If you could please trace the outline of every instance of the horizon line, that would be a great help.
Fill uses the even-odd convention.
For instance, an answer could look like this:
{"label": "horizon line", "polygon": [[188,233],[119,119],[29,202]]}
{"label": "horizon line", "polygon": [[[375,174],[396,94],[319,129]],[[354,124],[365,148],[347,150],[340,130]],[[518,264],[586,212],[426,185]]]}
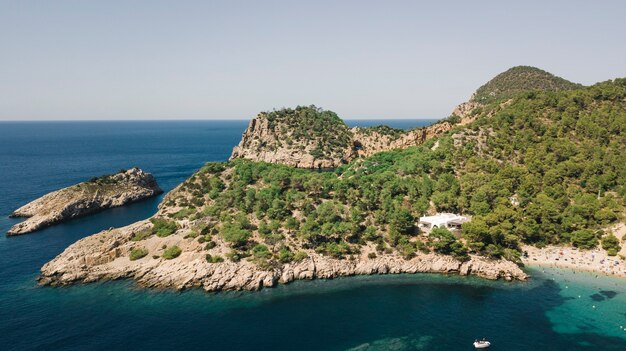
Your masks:
{"label": "horizon line", "polygon": [[[174,122],[178,121],[182,122],[187,121],[248,121],[253,118],[186,118],[180,119],[172,118],[154,119],[130,118],[128,119],[0,119],[0,123],[7,122],[160,122],[158,121],[167,122]],[[390,118],[382,117],[380,118],[341,118],[345,121],[366,120],[376,121],[379,120],[404,120],[408,121],[413,120],[439,120],[446,117],[430,117]]]}

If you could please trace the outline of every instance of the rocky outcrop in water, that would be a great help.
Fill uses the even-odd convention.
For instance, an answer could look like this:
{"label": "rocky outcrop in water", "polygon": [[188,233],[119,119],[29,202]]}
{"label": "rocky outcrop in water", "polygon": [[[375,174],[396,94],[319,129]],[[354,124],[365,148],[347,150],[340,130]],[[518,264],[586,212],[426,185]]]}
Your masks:
{"label": "rocky outcrop in water", "polygon": [[94,178],[89,181],[52,192],[19,208],[12,213],[10,217],[28,217],[26,220],[13,226],[6,235],[16,235],[30,233],[49,226],[74,218],[87,215],[107,208],[116,207],[157,195],[162,192],[153,176],[138,168],[133,168],[116,174]]}
{"label": "rocky outcrop in water", "polygon": [[[227,248],[216,236],[217,245],[208,250],[196,239],[182,234],[186,232],[183,228],[175,234],[165,237],[152,236],[146,239],[134,240],[137,234],[151,227],[150,221],[142,221],[123,228],[108,230],[79,240],[54,259],[42,267],[39,284],[55,286],[125,278],[133,279],[142,286],[160,288],[184,289],[198,287],[208,291],[229,290],[255,290],[301,279],[327,279],[341,276],[430,272],[480,276],[489,279],[523,280],[528,277],[516,264],[505,260],[493,260],[473,255],[469,261],[461,262],[452,257],[432,253],[419,255],[407,261],[396,254],[389,254],[370,259],[365,252],[351,260],[340,260],[320,255],[310,250],[307,258],[264,270],[251,261],[243,260],[236,262],[227,261],[214,263],[207,262],[206,254],[223,254]],[[183,252],[177,258],[165,259],[163,254],[167,248],[175,245]],[[133,250],[143,250],[143,256],[132,261],[128,258]]]}

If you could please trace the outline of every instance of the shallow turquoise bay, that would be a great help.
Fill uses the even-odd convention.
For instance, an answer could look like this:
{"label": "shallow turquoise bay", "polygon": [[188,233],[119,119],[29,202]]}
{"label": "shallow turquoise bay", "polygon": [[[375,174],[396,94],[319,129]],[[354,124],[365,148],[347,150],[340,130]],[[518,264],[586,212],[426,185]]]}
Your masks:
{"label": "shallow turquoise bay", "polygon": [[[14,238],[0,237],[0,350],[200,349],[237,350],[471,350],[474,338],[488,337],[493,344],[492,350],[626,350],[626,280],[567,270],[527,268],[533,278],[527,282],[493,282],[474,278],[425,274],[411,275],[351,277],[325,281],[305,281],[256,292],[207,293],[196,290],[182,292],[139,289],[130,281],[100,283],[60,288],[38,287],[35,280],[39,268],[74,241],[108,227],[124,225],[150,216],[156,209],[158,198],[80,219],[33,234]],[[0,230],[5,231],[17,220],[6,218],[12,209],[50,191],[101,174],[136,165],[154,173],[165,191],[171,189],[207,161],[225,160],[248,122],[104,122],[0,123]],[[410,126],[407,122],[395,121],[398,126]]]}

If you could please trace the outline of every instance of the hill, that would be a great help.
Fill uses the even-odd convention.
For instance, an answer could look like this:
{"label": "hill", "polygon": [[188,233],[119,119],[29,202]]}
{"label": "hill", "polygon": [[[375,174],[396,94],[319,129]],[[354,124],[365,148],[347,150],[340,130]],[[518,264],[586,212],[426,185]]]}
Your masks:
{"label": "hill", "polygon": [[576,89],[583,86],[571,82],[534,67],[518,66],[510,69],[498,75],[477,90],[470,101],[458,105],[453,111],[450,117],[430,126],[405,131],[393,129],[385,126],[349,129],[341,119],[332,111],[324,110],[313,105],[307,106],[299,106],[294,109],[286,108],[258,114],[256,118],[252,119],[239,144],[233,150],[230,160],[239,158],[270,163],[277,163],[299,168],[326,169],[335,168],[348,163],[360,157],[366,157],[381,152],[421,145],[426,141],[450,130],[457,124],[465,125],[474,121],[485,105],[513,98],[521,93],[535,91],[560,91]]}
{"label": "hill", "polygon": [[[623,218],[626,196],[626,79],[618,79],[572,90],[523,92],[503,103],[497,101],[483,105],[467,124],[451,124],[451,128],[416,146],[379,153],[353,161],[330,172],[314,172],[282,165],[239,159],[224,163],[210,163],[167,195],[153,219],[95,235],[77,242],[43,268],[41,283],[54,284],[132,277],[147,285],[177,287],[203,286],[206,290],[256,288],[297,279],[394,272],[455,272],[492,278],[525,279],[525,275],[510,262],[519,262],[523,245],[565,244],[584,249],[600,247],[615,256],[621,241],[606,229]],[[416,219],[424,214],[445,211],[458,212],[472,217],[459,236],[441,228],[426,234],[416,228]],[[396,132],[379,128],[379,132],[394,138]]]}
{"label": "hill", "polygon": [[582,85],[574,83],[554,75],[538,68],[527,66],[516,66],[498,75],[478,89],[472,97],[472,101],[478,102],[484,104],[511,98],[522,92],[533,91],[549,91],[570,90],[582,87]]}
{"label": "hill", "polygon": [[279,163],[302,168],[333,168],[340,164],[344,163],[352,149],[351,139],[352,137],[348,127],[334,112],[320,109],[312,105],[310,106],[299,106],[294,109],[288,108],[261,113],[256,118],[252,119],[239,144],[234,148],[231,159],[243,158],[275,163]]}

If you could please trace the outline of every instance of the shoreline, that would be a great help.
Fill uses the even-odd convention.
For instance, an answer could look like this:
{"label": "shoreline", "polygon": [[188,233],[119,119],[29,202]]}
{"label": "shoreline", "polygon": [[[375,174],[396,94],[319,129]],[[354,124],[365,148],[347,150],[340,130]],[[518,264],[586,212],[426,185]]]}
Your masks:
{"label": "shoreline", "polygon": [[577,271],[595,273],[599,275],[626,278],[626,260],[622,260],[617,256],[608,256],[606,252],[602,249],[582,250],[573,247],[555,246],[547,246],[542,249],[530,246],[524,246],[522,250],[528,253],[528,257],[522,257],[522,261],[525,266],[546,267],[565,269],[571,269]]}
{"label": "shoreline", "polygon": [[[469,261],[462,262],[452,257],[433,253],[420,254],[409,260],[393,254],[383,255],[369,259],[365,251],[353,260],[347,259],[340,260],[320,255],[311,250],[307,251],[308,257],[300,261],[287,263],[271,270],[263,270],[250,261],[210,263],[204,258],[207,252],[197,240],[183,238],[182,235],[173,235],[163,238],[153,236],[138,243],[130,240],[135,232],[149,226],[147,219],[125,227],[104,231],[84,238],[71,245],[64,251],[42,267],[38,280],[40,285],[67,285],[119,279],[132,279],[141,286],[153,288],[172,288],[178,290],[201,288],[206,291],[239,290],[257,290],[299,280],[319,279],[358,275],[371,275],[401,273],[434,273],[472,275],[493,280],[524,280],[528,277],[516,263],[504,260],[494,260],[478,256],[471,256]],[[155,254],[164,245],[180,245],[183,252],[175,259],[165,259]],[[132,248],[140,245],[152,251],[154,255],[131,261],[128,256]],[[220,243],[213,251],[226,250],[224,244]]]}

